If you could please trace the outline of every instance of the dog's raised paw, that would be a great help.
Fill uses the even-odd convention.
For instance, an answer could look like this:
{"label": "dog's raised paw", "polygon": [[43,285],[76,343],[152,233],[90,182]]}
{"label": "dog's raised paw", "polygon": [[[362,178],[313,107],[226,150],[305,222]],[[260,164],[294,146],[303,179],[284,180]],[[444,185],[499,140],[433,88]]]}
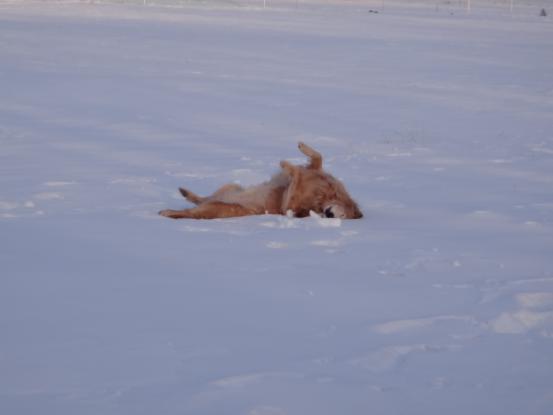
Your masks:
{"label": "dog's raised paw", "polygon": [[280,163],[280,167],[284,170],[289,172],[293,171],[294,167],[291,163],[285,160],[282,160]]}

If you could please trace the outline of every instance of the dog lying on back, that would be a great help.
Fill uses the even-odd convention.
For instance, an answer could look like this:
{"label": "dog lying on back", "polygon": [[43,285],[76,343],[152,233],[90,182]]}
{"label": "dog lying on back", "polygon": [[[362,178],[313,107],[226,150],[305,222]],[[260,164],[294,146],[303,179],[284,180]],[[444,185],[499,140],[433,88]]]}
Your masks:
{"label": "dog lying on back", "polygon": [[206,197],[201,197],[183,188],[179,189],[181,194],[197,207],[181,210],[163,210],[158,213],[163,216],[176,219],[180,218],[207,219],[234,217],[265,214],[280,214],[285,215],[291,213],[296,217],[303,217],[310,216],[310,210],[323,217],[350,219],[357,219],[363,216],[357,205],[347,192],[342,183],[322,169],[322,157],[320,153],[303,143],[298,143],[299,150],[309,158],[309,163],[305,166],[297,166],[285,161],[280,161],[281,171],[273,176],[268,182],[245,188],[235,184],[226,184],[211,195]]}

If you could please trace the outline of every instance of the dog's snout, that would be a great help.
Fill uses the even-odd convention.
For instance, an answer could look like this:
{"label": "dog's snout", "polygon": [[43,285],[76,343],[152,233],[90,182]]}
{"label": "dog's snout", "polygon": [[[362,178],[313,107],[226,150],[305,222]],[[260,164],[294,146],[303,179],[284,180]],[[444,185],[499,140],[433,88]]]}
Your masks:
{"label": "dog's snout", "polygon": [[325,217],[330,218],[334,218],[335,215],[334,214],[331,207],[327,207],[324,211],[324,213]]}

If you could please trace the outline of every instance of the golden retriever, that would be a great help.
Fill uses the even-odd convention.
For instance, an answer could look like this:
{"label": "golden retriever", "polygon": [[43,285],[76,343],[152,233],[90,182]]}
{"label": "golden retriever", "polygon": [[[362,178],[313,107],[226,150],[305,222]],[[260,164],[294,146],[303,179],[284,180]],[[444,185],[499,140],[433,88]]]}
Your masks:
{"label": "golden retriever", "polygon": [[350,219],[357,219],[363,216],[357,205],[347,192],[342,183],[331,175],[323,171],[321,154],[305,144],[300,142],[298,146],[300,151],[310,159],[307,166],[297,166],[282,160],[280,164],[282,170],[271,178],[268,182],[245,188],[237,184],[226,184],[211,195],[206,197],[201,197],[186,189],[180,188],[180,193],[189,201],[198,206],[182,210],[163,210],[158,213],[163,216],[176,219],[180,218],[207,219],[235,217],[251,215],[272,214],[292,215],[296,217],[309,217],[311,210],[322,217]]}

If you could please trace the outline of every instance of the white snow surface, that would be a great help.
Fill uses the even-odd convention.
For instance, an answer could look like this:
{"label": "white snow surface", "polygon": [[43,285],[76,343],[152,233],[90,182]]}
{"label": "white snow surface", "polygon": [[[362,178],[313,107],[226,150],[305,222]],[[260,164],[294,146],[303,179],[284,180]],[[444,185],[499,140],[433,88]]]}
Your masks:
{"label": "white snow surface", "polygon": [[[463,4],[375,2],[297,2],[260,4],[218,1],[144,5],[137,2],[0,2],[0,414],[64,415],[241,414],[246,415],[553,414],[553,42],[553,8],[550,1],[518,2],[512,15],[505,3],[463,11]],[[326,168],[343,181],[366,215],[362,220],[343,221],[268,215],[215,221],[171,220],[157,216],[158,209],[189,206],[176,190],[179,185],[205,195],[228,181],[250,185],[270,178],[281,159],[302,162],[296,142],[303,141],[324,153]],[[551,8],[549,16],[538,16],[542,7]]]}

